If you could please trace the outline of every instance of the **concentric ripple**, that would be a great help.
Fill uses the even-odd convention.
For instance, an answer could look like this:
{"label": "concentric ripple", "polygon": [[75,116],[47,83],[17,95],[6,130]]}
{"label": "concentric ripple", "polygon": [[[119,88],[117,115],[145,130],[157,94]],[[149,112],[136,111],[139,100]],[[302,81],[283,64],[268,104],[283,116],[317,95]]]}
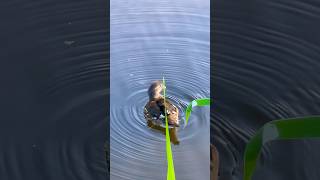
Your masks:
{"label": "concentric ripple", "polygon": [[[215,101],[211,119],[212,135],[211,139],[218,147],[221,162],[220,173],[220,180],[242,180],[243,154],[246,143],[260,127],[267,122],[278,119],[311,115],[319,115],[320,81],[319,77],[320,69],[319,57],[320,37],[313,35],[320,30],[319,22],[320,18],[319,3],[313,2],[289,0],[253,1],[239,1],[221,0],[214,3],[214,14],[213,23],[215,28],[214,35],[214,57],[212,73],[213,81],[213,89]],[[320,159],[316,154],[320,146],[319,141],[276,142],[268,144],[264,150],[259,167],[253,179],[292,179],[296,180],[305,179],[319,180],[320,174],[316,167],[319,167]]]}
{"label": "concentric ripple", "polygon": [[[210,97],[209,86],[209,5],[209,1],[192,1],[187,3],[183,1],[169,1],[137,1],[133,4],[126,1],[111,1],[111,79],[110,94],[111,100],[110,141],[111,151],[110,155],[111,167],[111,180],[166,180],[166,170],[165,137],[162,133],[148,128],[143,113],[144,107],[148,100],[147,90],[152,81],[161,80],[164,75],[167,83],[167,96],[180,110],[182,127],[184,119],[184,110],[190,101],[196,98]],[[189,125],[185,129],[179,128],[177,132],[180,144],[172,147],[177,179],[191,180],[198,179],[209,179],[209,108],[200,108],[195,110],[191,117]]]}

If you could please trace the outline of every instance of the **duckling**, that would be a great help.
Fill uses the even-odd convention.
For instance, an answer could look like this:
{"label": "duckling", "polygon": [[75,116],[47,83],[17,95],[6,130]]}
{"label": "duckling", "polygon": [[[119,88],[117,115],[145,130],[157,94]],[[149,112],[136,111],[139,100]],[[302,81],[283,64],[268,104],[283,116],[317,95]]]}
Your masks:
{"label": "duckling", "polygon": [[156,81],[151,84],[151,85],[148,90],[149,100],[145,106],[144,111],[144,115],[146,119],[158,125],[163,124],[165,124],[165,109],[167,116],[168,120],[168,124],[172,127],[179,127],[179,112],[178,108],[174,105],[167,99],[164,100],[164,98],[161,94],[161,93],[165,87],[163,85],[161,81]]}

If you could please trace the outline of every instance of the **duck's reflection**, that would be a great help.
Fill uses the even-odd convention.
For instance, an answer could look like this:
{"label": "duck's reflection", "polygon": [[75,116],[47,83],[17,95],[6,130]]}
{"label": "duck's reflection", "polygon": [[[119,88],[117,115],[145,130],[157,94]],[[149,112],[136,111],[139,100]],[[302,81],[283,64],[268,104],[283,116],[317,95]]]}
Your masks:
{"label": "duck's reflection", "polygon": [[218,178],[219,162],[219,155],[217,149],[214,145],[210,144],[210,180],[217,180]]}
{"label": "duck's reflection", "polygon": [[[175,145],[179,145],[180,142],[179,142],[177,134],[177,130],[176,127],[171,127],[173,128],[169,128],[169,132],[170,138],[171,143]],[[152,120],[147,120],[147,125],[152,129],[157,130],[161,132],[165,135],[166,133],[166,128],[161,126],[154,123],[153,122]]]}

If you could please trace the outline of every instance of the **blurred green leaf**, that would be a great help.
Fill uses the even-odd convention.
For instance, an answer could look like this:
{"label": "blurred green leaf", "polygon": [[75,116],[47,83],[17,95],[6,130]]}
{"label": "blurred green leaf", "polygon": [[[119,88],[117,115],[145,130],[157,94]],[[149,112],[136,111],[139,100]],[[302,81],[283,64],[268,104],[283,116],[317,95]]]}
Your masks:
{"label": "blurred green leaf", "polygon": [[272,121],[264,125],[249,142],[246,147],[245,151],[244,160],[244,180],[251,180],[251,179],[256,168],[256,164],[258,160],[262,146],[266,143],[275,140],[301,139],[308,138],[320,138],[320,116],[313,116],[311,117],[295,118],[291,119],[287,119]]}

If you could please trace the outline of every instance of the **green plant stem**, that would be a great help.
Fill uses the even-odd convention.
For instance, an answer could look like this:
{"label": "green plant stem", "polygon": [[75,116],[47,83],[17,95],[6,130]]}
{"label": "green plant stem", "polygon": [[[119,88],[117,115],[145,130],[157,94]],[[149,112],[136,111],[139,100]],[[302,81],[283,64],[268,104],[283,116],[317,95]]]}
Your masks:
{"label": "green plant stem", "polygon": [[[169,130],[168,125],[168,120],[166,112],[166,106],[165,108],[165,112],[166,130],[166,147],[167,163],[167,180],[175,180],[175,173],[173,159],[171,147],[170,138]],[[163,91],[164,103],[166,99],[166,86],[164,76],[163,79],[163,83],[164,89]]]}

